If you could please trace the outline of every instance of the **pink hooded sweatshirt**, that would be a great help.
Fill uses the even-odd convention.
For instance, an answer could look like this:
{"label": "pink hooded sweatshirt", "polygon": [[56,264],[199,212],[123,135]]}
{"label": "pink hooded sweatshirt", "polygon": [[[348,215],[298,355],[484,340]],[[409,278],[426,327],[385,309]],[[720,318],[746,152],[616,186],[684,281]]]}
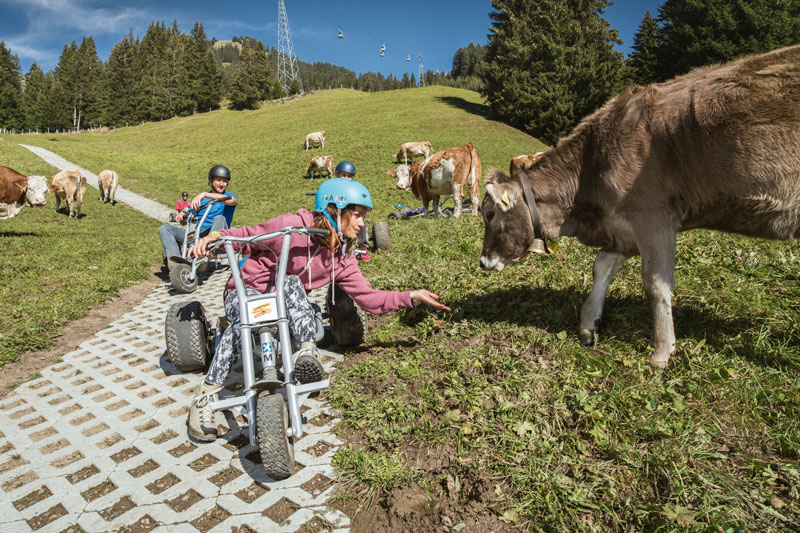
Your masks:
{"label": "pink hooded sweatshirt", "polygon": [[[384,291],[373,289],[363,275],[354,256],[345,257],[341,254],[334,255],[327,247],[318,244],[310,237],[292,233],[286,275],[298,275],[307,291],[322,287],[333,280],[367,312],[380,315],[404,307],[413,307],[409,291]],[[278,260],[283,236],[263,241],[254,246],[234,243],[234,248],[244,255],[251,255],[243,265],[241,271],[245,286],[264,293],[272,289],[277,272]],[[313,213],[301,208],[296,214],[288,213],[250,227],[246,226],[219,231],[223,236],[248,237],[273,232],[289,226],[313,226]],[[230,289],[235,288],[232,278],[226,286]]]}

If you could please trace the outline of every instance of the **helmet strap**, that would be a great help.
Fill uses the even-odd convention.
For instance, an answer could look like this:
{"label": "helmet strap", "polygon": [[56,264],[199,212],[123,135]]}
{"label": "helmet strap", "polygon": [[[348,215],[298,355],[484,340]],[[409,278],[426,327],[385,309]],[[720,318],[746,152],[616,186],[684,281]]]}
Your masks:
{"label": "helmet strap", "polygon": [[337,223],[335,227],[336,227],[337,231],[340,241],[344,242],[344,239],[343,234],[341,228],[341,208],[337,208]]}

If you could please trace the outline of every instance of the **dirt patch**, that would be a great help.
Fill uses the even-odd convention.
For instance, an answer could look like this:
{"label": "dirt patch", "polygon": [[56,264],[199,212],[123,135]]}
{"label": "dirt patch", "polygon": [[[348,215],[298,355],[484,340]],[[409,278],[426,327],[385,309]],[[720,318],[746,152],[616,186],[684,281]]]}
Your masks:
{"label": "dirt patch", "polygon": [[75,321],[66,326],[62,335],[58,337],[56,345],[49,349],[24,354],[19,361],[5,364],[0,373],[0,400],[17,386],[29,380],[30,376],[56,363],[64,355],[74,350],[85,341],[140,303],[145,297],[151,293],[154,287],[164,281],[157,276],[161,270],[152,268],[150,277],[145,281],[121,290],[119,297],[113,298],[102,305],[89,311],[86,316]]}

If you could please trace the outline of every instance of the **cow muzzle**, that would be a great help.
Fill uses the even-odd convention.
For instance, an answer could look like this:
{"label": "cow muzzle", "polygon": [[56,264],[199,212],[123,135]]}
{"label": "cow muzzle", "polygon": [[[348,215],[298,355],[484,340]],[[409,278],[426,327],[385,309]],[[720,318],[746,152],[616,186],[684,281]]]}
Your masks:
{"label": "cow muzzle", "polygon": [[491,258],[482,255],[480,258],[480,263],[481,267],[485,270],[494,270],[500,272],[505,268],[505,264],[496,257],[495,258]]}

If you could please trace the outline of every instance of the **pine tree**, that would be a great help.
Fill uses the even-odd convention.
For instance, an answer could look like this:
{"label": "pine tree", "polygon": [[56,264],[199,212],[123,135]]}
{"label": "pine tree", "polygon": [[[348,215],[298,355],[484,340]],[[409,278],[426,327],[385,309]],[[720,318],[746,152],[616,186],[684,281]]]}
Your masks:
{"label": "pine tree", "polygon": [[660,30],[657,22],[651,15],[649,11],[647,11],[634,38],[632,47],[633,51],[628,58],[628,63],[631,69],[634,82],[642,85],[657,81],[658,63],[658,48],[660,40],[659,36]]}
{"label": "pine tree", "polygon": [[111,125],[120,126],[137,123],[144,118],[138,114],[138,108],[143,107],[142,98],[143,94],[140,90],[141,70],[138,58],[139,48],[138,39],[134,39],[132,28],[123,39],[112,48],[107,64],[110,106],[109,107],[109,120]]}
{"label": "pine tree", "polygon": [[512,0],[493,0],[492,25],[487,55],[484,93],[493,113],[503,120],[538,137],[545,142],[554,143],[573,128],[579,120],[599,107],[621,88],[625,72],[622,54],[613,50],[613,44],[620,42],[616,33],[600,15],[609,4],[609,0],[541,0],[537,2],[524,2]]}
{"label": "pine tree", "polygon": [[25,79],[24,90],[22,94],[22,106],[24,118],[24,127],[28,130],[39,130],[46,129],[47,125],[45,119],[47,101],[45,72],[34,62],[33,62]]}
{"label": "pine tree", "polygon": [[103,63],[98,56],[93,38],[89,36],[83,38],[76,57],[79,75],[78,83],[82,97],[80,111],[83,115],[82,124],[89,126],[99,126],[108,124],[108,84]]}
{"label": "pine tree", "polygon": [[695,67],[732,60],[743,55],[766,52],[781,47],[800,43],[800,2],[781,0],[738,0],[734,2],[727,0],[666,0],[659,9],[659,21],[661,25],[661,42],[658,49],[659,79],[667,79],[687,72]]}
{"label": "pine tree", "polygon": [[231,106],[235,109],[257,109],[259,101],[268,97],[270,93],[270,78],[271,74],[265,49],[259,40],[255,49],[245,45],[239,59],[239,70],[231,88],[230,94]]}
{"label": "pine tree", "polygon": [[202,23],[196,22],[190,34],[190,38],[187,47],[184,68],[184,83],[188,85],[188,96],[192,104],[192,112],[209,110],[218,108],[222,93],[222,77],[211,49],[206,40],[206,35]]}
{"label": "pine tree", "polygon": [[4,41],[0,41],[0,128],[20,130],[23,126],[22,101],[22,94],[20,80],[20,69],[18,56],[11,53],[10,49],[6,48]]}

